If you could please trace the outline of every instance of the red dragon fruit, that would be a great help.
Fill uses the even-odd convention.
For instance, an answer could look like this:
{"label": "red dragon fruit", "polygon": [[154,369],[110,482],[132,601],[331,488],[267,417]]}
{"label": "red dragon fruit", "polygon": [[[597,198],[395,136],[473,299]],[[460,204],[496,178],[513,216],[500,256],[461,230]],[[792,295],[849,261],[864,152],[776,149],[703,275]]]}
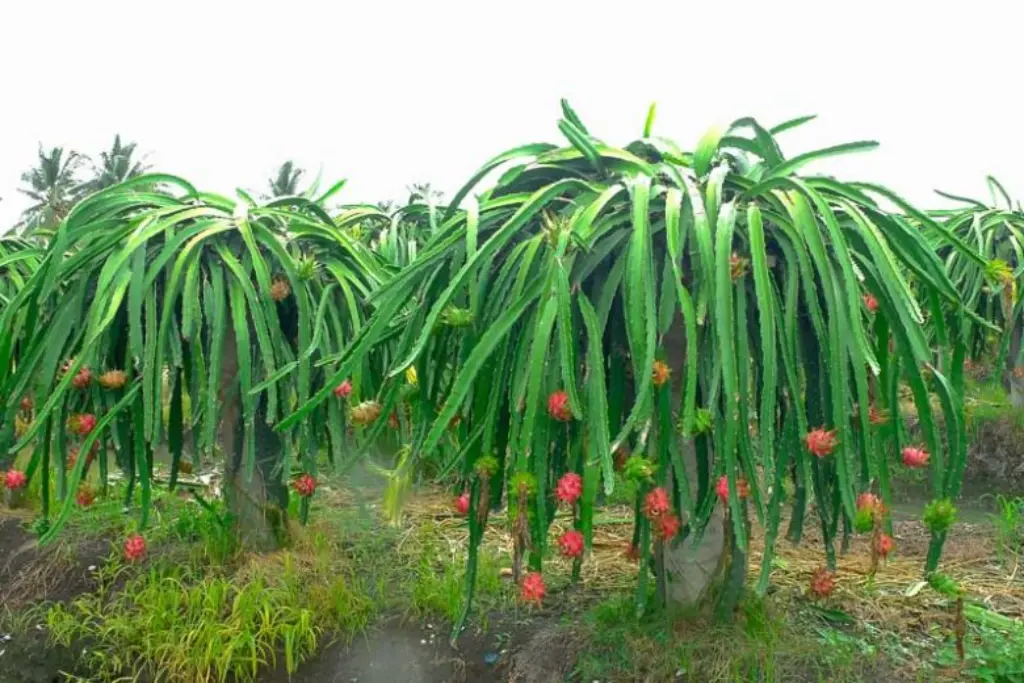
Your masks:
{"label": "red dragon fruit", "polygon": [[574,505],[581,495],[582,491],[582,479],[578,473],[570,472],[562,476],[557,483],[556,488],[556,496],[558,500],[570,506]]}
{"label": "red dragon fruit", "polygon": [[572,420],[572,414],[569,405],[567,392],[561,391],[555,391],[549,396],[547,405],[549,416],[554,420],[562,422],[568,422]]}
{"label": "red dragon fruit", "polygon": [[13,491],[21,489],[25,487],[27,483],[27,478],[24,472],[15,469],[7,470],[4,480],[4,484],[6,488]]}
{"label": "red dragon fruit", "polygon": [[638,562],[640,558],[640,552],[638,547],[634,543],[629,543],[626,548],[624,552],[624,556],[629,560],[633,562]]}
{"label": "red dragon fruit", "polygon": [[81,507],[88,507],[92,505],[95,500],[95,493],[91,487],[87,485],[82,485],[76,493],[76,503]]}
{"label": "red dragon fruit", "polygon": [[816,597],[822,598],[826,597],[832,593],[836,586],[835,573],[823,567],[820,568],[811,576],[809,588],[811,593]]}
{"label": "red dragon fruit", "polygon": [[836,434],[835,430],[828,431],[820,427],[812,430],[806,434],[805,439],[806,446],[811,453],[818,457],[825,457],[831,454],[834,450],[837,444],[835,436]]}
{"label": "red dragon fruit", "polygon": [[[67,460],[67,469],[69,470],[75,467],[81,450],[77,447],[73,447],[69,449]],[[86,457],[86,462],[85,467],[88,468],[94,462],[99,449],[99,441],[93,443],[93,445]]]}
{"label": "red dragon fruit", "polygon": [[80,390],[88,388],[88,387],[92,381],[92,371],[87,367],[82,367],[72,379],[72,384],[75,388]]}
{"label": "red dragon fruit", "polygon": [[667,541],[672,539],[679,533],[681,526],[681,520],[676,514],[664,514],[658,518],[654,528],[654,533],[657,538],[662,541]]}
{"label": "red dragon fruit", "polygon": [[72,427],[72,431],[80,436],[86,436],[92,432],[98,422],[94,414],[84,413],[86,414],[73,415],[69,421]]}
{"label": "red dragon fruit", "polygon": [[882,533],[875,540],[874,548],[879,557],[884,559],[895,547],[895,543],[893,538],[887,534]]}
{"label": "red dragon fruit", "polygon": [[661,487],[656,487],[649,492],[645,498],[643,509],[644,514],[652,521],[669,512],[670,508],[670,503],[668,495],[665,489]]}
{"label": "red dragon fruit", "polygon": [[856,508],[858,511],[865,510],[873,513],[876,511],[881,511],[883,506],[880,498],[876,495],[870,492],[864,492],[857,497],[856,504]]}
{"label": "red dragon fruit", "polygon": [[[729,497],[728,479],[726,475],[722,475],[718,480],[716,484],[716,493],[722,502],[727,502]],[[750,493],[750,488],[748,483],[745,479],[741,478],[736,483],[737,493],[740,499],[744,499],[748,497]]]}
{"label": "red dragon fruit", "polygon": [[316,490],[317,484],[316,479],[311,475],[306,472],[295,479],[293,483],[293,487],[300,497],[308,498],[312,496]]}
{"label": "red dragon fruit", "polygon": [[520,597],[525,602],[531,602],[540,605],[546,593],[546,586],[542,574],[538,572],[530,572],[524,576],[521,582],[521,588]]}
{"label": "red dragon fruit", "polygon": [[667,364],[661,361],[654,361],[652,369],[652,382],[655,387],[660,387],[666,384],[669,380],[671,375],[671,371]]}
{"label": "red dragon fruit", "polygon": [[922,447],[907,446],[902,451],[902,461],[905,466],[912,468],[922,468],[928,465],[929,459],[929,453]]}
{"label": "red dragon fruit", "polygon": [[352,394],[352,385],[350,379],[346,379],[333,389],[334,396],[342,399],[346,399]]}
{"label": "red dragon fruit", "polygon": [[470,507],[470,493],[465,492],[453,500],[453,509],[461,516],[465,516],[468,514]]}
{"label": "red dragon fruit", "polygon": [[872,406],[869,407],[869,421],[872,425],[879,426],[887,425],[889,418],[888,411]]}
{"label": "red dragon fruit", "polygon": [[563,556],[571,558],[577,558],[583,556],[584,546],[584,537],[579,531],[571,530],[565,533],[556,540],[560,551]]}
{"label": "red dragon fruit", "polygon": [[124,550],[125,557],[128,562],[136,562],[142,559],[145,555],[147,547],[145,539],[140,534],[134,534],[125,541]]}

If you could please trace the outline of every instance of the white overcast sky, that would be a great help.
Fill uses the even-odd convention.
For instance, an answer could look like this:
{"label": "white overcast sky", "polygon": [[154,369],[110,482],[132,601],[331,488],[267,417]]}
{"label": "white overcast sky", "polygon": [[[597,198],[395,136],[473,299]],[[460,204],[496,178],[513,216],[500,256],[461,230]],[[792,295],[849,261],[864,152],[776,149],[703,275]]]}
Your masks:
{"label": "white overcast sky", "polygon": [[987,199],[984,176],[992,173],[1024,201],[1024,131],[1021,126],[1024,3],[980,1],[949,3],[863,0],[858,2],[634,2],[534,0],[456,2],[196,0],[165,2],[0,0],[0,231],[13,222],[27,203],[17,191],[20,173],[33,163],[39,142],[95,154],[118,132],[139,144],[159,170],[181,175],[206,190],[229,193],[236,187],[262,189],[272,168],[291,157],[314,173],[322,165],[325,181],[349,178],[342,200],[355,201],[402,197],[411,182],[428,181],[450,195],[484,160],[510,147],[534,141],[562,142],[556,127],[559,97],[566,96],[592,131],[607,141],[624,145],[639,135],[649,102],[659,104],[655,131],[690,149],[708,126],[751,114],[768,124],[814,112],[820,119],[782,139],[787,155],[845,141],[877,139],[881,149],[818,167],[843,178],[881,181],[920,204],[941,205],[934,188]]}

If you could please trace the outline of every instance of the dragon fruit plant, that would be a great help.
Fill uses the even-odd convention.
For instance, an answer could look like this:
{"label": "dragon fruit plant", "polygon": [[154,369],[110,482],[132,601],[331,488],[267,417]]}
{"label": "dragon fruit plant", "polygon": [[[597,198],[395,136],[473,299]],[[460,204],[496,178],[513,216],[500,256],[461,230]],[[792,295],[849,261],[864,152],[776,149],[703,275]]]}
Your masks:
{"label": "dragon fruit plant", "polygon": [[[753,515],[767,532],[758,591],[766,591],[784,502],[793,509],[787,536],[799,542],[810,498],[817,502],[827,571],[835,569],[835,538],[852,534],[857,493],[877,479],[882,500],[890,499],[887,457],[898,441],[898,388],[909,385],[920,419],[936,499],[956,495],[964,463],[962,376],[966,309],[936,252],[936,244],[983,268],[985,260],[942,224],[881,185],[844,182],[808,171],[818,158],[872,149],[875,142],[854,142],[787,157],[777,141],[784,132],[812,120],[808,116],[768,127],[748,117],[708,132],[691,151],[653,133],[654,108],[637,140],[621,148],[598,138],[564,101],[558,126],[568,145],[529,144],[501,153],[483,165],[445,207],[430,206],[430,236],[404,268],[370,295],[375,310],[319,390],[277,425],[284,433],[307,422],[343,380],[387,348],[386,387],[379,400],[386,416],[398,401],[401,374],[413,367],[419,374],[419,390],[410,401],[424,425],[411,435],[411,462],[437,457],[440,448],[470,493],[470,508],[508,498],[517,550],[528,555],[530,577],[541,574],[562,478],[571,472],[583,482],[574,509],[585,546],[592,542],[593,508],[598,492],[614,489],[617,456],[638,483],[633,544],[638,557],[638,608],[647,605],[644,583],[681,537],[700,539],[713,515],[725,513],[729,553],[745,561]],[[452,634],[457,636],[472,602],[476,561],[487,515],[469,514],[470,546],[462,611]],[[678,330],[682,357],[670,362],[662,340]],[[485,480],[474,469],[482,457],[497,460],[495,474]],[[746,572],[732,571],[725,594],[736,596]],[[450,451],[451,425],[457,415],[461,446]],[[932,409],[936,403],[948,436],[940,441]],[[446,324],[455,309],[467,312],[463,326]],[[945,343],[937,360],[929,336],[940,334]],[[693,472],[682,466],[684,451],[696,454]],[[793,480],[793,496],[784,498],[786,478]],[[922,237],[921,224],[937,237],[931,243]],[[715,483],[726,476],[722,497]]]}
{"label": "dragon fruit plant", "polygon": [[[1024,208],[998,180],[990,176],[986,178],[991,198],[987,201],[940,192],[942,196],[959,204],[957,208],[934,213],[944,231],[978,248],[984,258],[981,263],[956,249],[943,233],[938,231],[928,222],[919,223],[922,233],[935,247],[951,280],[959,285],[962,296],[972,314],[966,319],[966,329],[962,331],[967,345],[967,359],[973,364],[995,356],[994,369],[1007,388],[1017,366],[1024,341],[1024,299],[1020,295],[1024,280],[1024,263],[1020,250],[1020,237],[1024,228]],[[993,336],[993,327],[1004,333]]]}
{"label": "dragon fruit plant", "polygon": [[[54,538],[74,508],[87,463],[83,457],[65,471],[68,446],[88,454],[96,442],[104,445],[97,457],[101,485],[115,466],[130,484],[126,502],[137,510],[144,530],[150,509],[155,450],[165,445],[171,456],[170,487],[175,487],[183,463],[198,464],[218,451],[224,460],[226,501],[242,541],[256,549],[275,547],[286,528],[288,484],[294,472],[314,472],[322,444],[332,462],[363,448],[373,429],[349,431],[350,418],[368,425],[376,418],[373,402],[351,406],[338,399],[307,413],[302,423],[276,430],[293,406],[322,390],[346,399],[354,386],[369,394],[380,389],[379,364],[371,360],[325,383],[366,320],[367,296],[389,272],[384,262],[347,232],[351,225],[381,212],[359,207],[328,216],[323,207],[343,184],[335,184],[317,197],[287,197],[260,203],[241,192],[235,200],[200,191],[186,180],[169,175],[144,175],[98,192],[79,202],[30,255],[7,254],[4,269],[20,282],[16,294],[2,297],[0,352],[0,469],[6,469],[12,454],[32,449],[31,477],[46,477],[57,484],[55,500],[43,499],[44,543]],[[189,434],[191,459],[182,458]]]}

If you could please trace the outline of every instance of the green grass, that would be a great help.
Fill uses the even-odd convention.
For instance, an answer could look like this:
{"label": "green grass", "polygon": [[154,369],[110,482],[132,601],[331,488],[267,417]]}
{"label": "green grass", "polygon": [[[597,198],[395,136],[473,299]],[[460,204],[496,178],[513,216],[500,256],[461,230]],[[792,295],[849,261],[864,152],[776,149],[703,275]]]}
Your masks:
{"label": "green grass", "polygon": [[[1010,397],[999,381],[990,380],[982,383],[974,382],[967,382],[965,386],[965,393],[967,398],[966,415],[968,429],[979,423],[990,421],[1009,419],[1015,426],[1024,427],[1024,410],[1013,407],[1010,401]],[[973,434],[969,432],[969,439]]]}
{"label": "green grass", "polygon": [[[964,671],[969,680],[988,683],[1015,683],[1024,680],[1024,628],[1017,626],[1009,631],[984,625],[970,624],[965,639],[965,662]],[[947,667],[956,667],[959,663],[954,644],[948,643],[934,655],[934,660],[937,665]]]}
{"label": "green grass", "polygon": [[[66,604],[35,604],[27,610],[3,615],[4,624],[46,623],[52,639],[62,645],[87,643],[81,661],[100,681],[160,672],[160,680],[177,681],[252,680],[263,667],[282,664],[290,673],[328,637],[347,639],[365,630],[385,607],[385,585],[379,579],[387,557],[382,548],[371,545],[391,540],[371,525],[361,529],[323,524],[295,533],[293,546],[269,555],[247,555],[238,547],[229,517],[219,501],[208,505],[165,491],[155,491],[149,524],[144,532],[147,543],[147,559],[142,565],[125,565],[120,541],[137,530],[137,521],[123,508],[125,485],[115,485],[89,509],[75,509],[68,527],[69,539],[109,539],[112,553],[94,570],[98,588]],[[343,544],[346,533],[354,543]]]}
{"label": "green grass", "polygon": [[699,617],[669,622],[664,615],[637,620],[633,615],[633,595],[612,596],[588,611],[581,622],[588,641],[579,660],[577,674],[580,681],[692,681],[730,683],[828,681],[832,683],[883,681],[897,683],[970,680],[991,683],[1016,683],[1024,680],[1024,624],[975,605],[966,606],[965,662],[960,664],[950,620],[934,618],[921,630],[897,631],[890,624],[861,621],[841,611],[820,608],[814,603],[780,593],[761,600],[748,596],[733,623],[711,623]]}
{"label": "green grass", "polygon": [[[229,675],[239,680],[254,680],[260,668],[274,662],[279,648],[283,650],[289,672],[315,648],[323,631],[323,618],[361,612],[359,599],[353,600],[342,580],[308,585],[308,577],[301,577],[289,565],[281,575],[259,572],[242,582],[226,577],[195,577],[190,571],[168,567],[153,570],[128,582],[110,601],[101,593],[84,596],[66,607],[58,605],[51,609],[46,621],[54,640],[66,646],[83,639],[93,643],[84,656],[89,669],[103,680],[136,673],[141,662],[151,672],[161,671],[169,680],[192,681],[222,680]],[[318,614],[308,606],[320,603],[328,614]],[[313,599],[313,592],[332,599],[325,603]]]}
{"label": "green grass", "polygon": [[[117,543],[135,524],[120,508],[122,490],[113,490],[110,498],[73,517],[71,527],[81,538],[109,534],[115,543],[110,558],[96,569],[99,588],[65,605],[36,606],[30,611],[0,615],[0,621],[10,627],[45,621],[57,643],[88,643],[83,660],[99,681],[159,670],[168,681],[252,680],[269,665],[292,671],[328,639],[350,639],[391,614],[415,620],[454,621],[462,604],[465,549],[444,520],[394,528],[379,519],[371,491],[356,495],[356,504],[330,505],[319,497],[311,526],[294,534],[292,547],[269,555],[248,555],[237,547],[220,503],[207,508],[175,495],[159,494],[154,502],[147,563],[124,566]],[[954,652],[950,630],[940,625],[928,633],[894,633],[883,624],[858,623],[845,614],[821,609],[798,597],[775,594],[761,600],[748,597],[734,623],[712,623],[699,619],[668,624],[664,615],[637,620],[631,594],[604,595],[595,607],[592,595],[559,603],[566,618],[581,623],[588,637],[576,670],[580,681],[802,681],[935,680]],[[1004,624],[971,625],[967,662],[977,680],[1011,681],[1024,649],[1022,634]],[[511,614],[521,623],[514,584],[500,574],[510,559],[485,547],[479,557],[475,626],[484,629]],[[1020,528],[1020,501],[1006,499],[997,526],[1005,524],[1007,556],[1013,549],[1010,530]],[[557,593],[562,577],[552,572],[548,587]],[[908,670],[919,671],[917,679],[903,675]]]}
{"label": "green grass", "polygon": [[[170,681],[254,680],[260,669],[282,661],[290,673],[314,651],[325,635],[349,638],[366,629],[379,607],[357,572],[331,540],[313,532],[307,546],[262,556],[237,556],[225,564],[209,563],[194,554],[184,561],[168,550],[140,573],[113,560],[101,569],[100,588],[65,605],[53,605],[46,618],[52,637],[63,646],[82,641],[91,643],[83,656],[89,669],[103,681],[145,672],[160,672]],[[195,546],[220,548],[217,530]]]}
{"label": "green grass", "polygon": [[632,506],[635,502],[638,485],[636,481],[623,476],[620,474],[616,474],[614,488],[611,494],[605,498],[605,503],[609,505],[615,505]]}
{"label": "green grass", "polygon": [[[374,577],[374,593],[382,603],[382,610],[403,615],[408,618],[454,621],[462,605],[465,571],[465,545],[451,542],[442,523],[420,522],[413,528],[391,526],[380,521],[368,506],[358,504],[343,509],[335,508],[316,509],[313,514],[323,515],[345,541],[345,551],[353,564],[364,568],[362,574]],[[500,568],[509,566],[511,560],[484,548],[479,555],[474,601],[479,609],[480,626],[486,630],[487,612],[510,608],[515,602],[515,588],[510,581],[501,579]]]}
{"label": "green grass", "polygon": [[871,677],[886,664],[881,654],[866,647],[863,641],[835,628],[815,612],[794,613],[793,606],[776,604],[769,600],[747,599],[735,622],[710,624],[699,618],[668,623],[664,616],[639,620],[634,617],[632,596],[624,595],[599,604],[587,614],[584,622],[590,638],[578,664],[579,680],[623,681],[635,680],[723,682],[850,681],[877,680]]}
{"label": "green grass", "polygon": [[[408,563],[400,589],[407,612],[419,618],[433,617],[455,622],[462,605],[465,570],[465,552],[452,550],[435,526],[425,526],[416,530],[411,541],[417,548],[404,554]],[[501,558],[485,549],[480,552],[477,570],[475,600],[480,618],[486,620],[488,611],[512,607],[515,599],[515,591],[510,581],[503,582],[500,576],[500,568],[509,564],[509,558]]]}
{"label": "green grass", "polygon": [[1012,564],[1019,561],[1021,553],[1024,548],[1024,498],[1013,498],[1000,495],[996,495],[996,513],[988,515],[993,527],[996,546],[997,556],[1001,565]]}
{"label": "green grass", "polygon": [[8,634],[19,633],[34,628],[36,624],[45,622],[46,616],[49,606],[42,604],[37,604],[23,609],[13,610],[6,605],[0,606],[0,634]]}
{"label": "green grass", "polygon": [[[55,642],[65,645],[88,642],[83,662],[101,681],[159,671],[168,681],[252,681],[265,667],[283,665],[290,673],[328,638],[351,639],[386,614],[399,614],[409,618],[454,621],[462,604],[465,547],[451,544],[439,523],[401,529],[384,524],[369,506],[359,503],[342,507],[317,506],[313,525],[294,534],[292,547],[267,555],[250,555],[238,548],[222,503],[205,506],[173,494],[156,494],[150,526],[145,530],[148,560],[142,567],[123,564],[118,540],[136,529],[134,521],[120,508],[124,489],[117,487],[87,511],[76,511],[68,530],[84,537],[109,537],[115,543],[110,557],[97,571],[99,588],[67,604],[50,606],[45,620]],[[515,587],[499,575],[507,560],[486,552],[480,555],[476,598],[483,629],[489,612],[511,608],[515,599]]]}

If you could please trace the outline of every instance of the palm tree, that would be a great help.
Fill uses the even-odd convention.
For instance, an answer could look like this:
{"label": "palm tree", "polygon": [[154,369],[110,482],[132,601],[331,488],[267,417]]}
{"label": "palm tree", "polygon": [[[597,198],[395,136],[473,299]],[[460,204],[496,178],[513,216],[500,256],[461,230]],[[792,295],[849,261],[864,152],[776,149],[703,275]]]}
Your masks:
{"label": "palm tree", "polygon": [[423,203],[437,205],[443,201],[443,192],[433,188],[428,181],[423,183],[414,183],[407,188],[410,194],[408,204]]}
{"label": "palm tree", "polygon": [[283,163],[277,170],[274,176],[269,179],[270,192],[269,197],[295,196],[299,194],[298,184],[300,179],[305,172],[305,170],[296,166],[293,161],[290,160]]}
{"label": "palm tree", "polygon": [[77,175],[79,169],[86,158],[77,152],[59,147],[51,148],[47,153],[40,144],[38,166],[24,173],[21,178],[25,186],[18,190],[32,199],[34,204],[23,212],[21,221],[15,228],[27,236],[40,228],[48,228],[60,222],[74,204],[78,196],[79,185]]}
{"label": "palm tree", "polygon": [[138,144],[134,142],[122,143],[119,133],[115,138],[109,151],[100,152],[100,163],[92,163],[93,176],[79,187],[81,194],[89,194],[117,184],[146,172],[151,167],[144,163],[144,159],[133,158]]}
{"label": "palm tree", "polygon": [[403,214],[403,222],[410,226],[413,234],[431,234],[438,229],[437,210],[444,200],[444,193],[437,190],[428,182],[414,183],[407,187],[409,198]]}

